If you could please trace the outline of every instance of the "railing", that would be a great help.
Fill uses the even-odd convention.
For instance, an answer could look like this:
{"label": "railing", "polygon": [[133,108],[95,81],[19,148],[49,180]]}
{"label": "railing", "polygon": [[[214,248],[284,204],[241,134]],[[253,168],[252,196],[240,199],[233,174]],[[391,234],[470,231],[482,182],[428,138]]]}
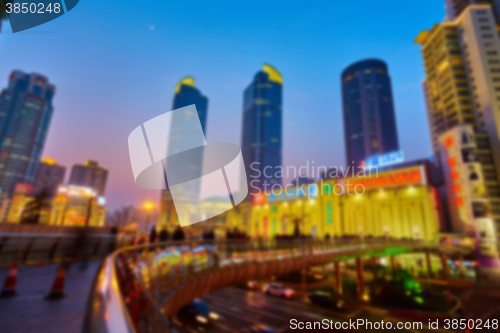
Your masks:
{"label": "railing", "polygon": [[401,251],[441,251],[443,245],[409,241],[336,241],[316,242],[295,240],[287,241],[182,242],[147,245],[125,248],[117,251],[106,258],[97,276],[89,299],[87,315],[83,332],[174,332],[175,329],[169,319],[184,305],[192,299],[205,293],[218,288],[268,276],[291,273],[311,266],[324,264],[334,259],[347,256],[378,255],[390,255],[386,250],[397,248]]}
{"label": "railing", "polygon": [[117,249],[131,244],[131,238],[109,234],[65,234],[13,233],[0,233],[0,267],[7,267],[13,264],[41,264],[55,262],[59,262],[81,260],[85,260],[105,257]]}

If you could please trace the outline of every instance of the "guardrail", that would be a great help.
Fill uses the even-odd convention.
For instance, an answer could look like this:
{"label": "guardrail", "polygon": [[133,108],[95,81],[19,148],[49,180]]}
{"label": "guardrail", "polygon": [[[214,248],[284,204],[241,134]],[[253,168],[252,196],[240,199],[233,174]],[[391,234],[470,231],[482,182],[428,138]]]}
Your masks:
{"label": "guardrail", "polygon": [[106,258],[96,278],[89,300],[83,332],[174,332],[175,329],[169,319],[184,305],[194,298],[215,289],[273,275],[286,274],[312,266],[324,264],[334,259],[347,256],[378,255],[389,255],[383,251],[389,248],[397,248],[402,251],[450,251],[450,248],[442,249],[443,245],[409,241],[328,241],[314,242],[301,240],[285,241],[278,241],[187,242],[167,243],[132,247],[121,249]]}
{"label": "guardrail", "polygon": [[28,233],[0,233],[0,267],[7,267],[13,264],[39,264],[68,261],[85,260],[105,257],[117,249],[131,244],[131,238],[128,236],[120,236],[109,234],[50,234]]}

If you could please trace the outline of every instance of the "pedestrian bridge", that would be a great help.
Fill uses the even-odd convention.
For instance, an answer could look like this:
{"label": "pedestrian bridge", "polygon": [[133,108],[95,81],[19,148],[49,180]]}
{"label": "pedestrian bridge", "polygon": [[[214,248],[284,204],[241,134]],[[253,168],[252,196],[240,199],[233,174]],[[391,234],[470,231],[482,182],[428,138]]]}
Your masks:
{"label": "pedestrian bridge", "polygon": [[388,256],[416,252],[432,252],[447,256],[468,254],[469,249],[454,246],[416,241],[375,240],[327,241],[292,240],[274,241],[174,242],[123,248],[108,256],[104,261],[94,283],[89,300],[84,332],[172,332],[170,319],[183,306],[194,298],[219,288],[246,283],[246,281],[296,272],[306,268],[325,264],[330,262],[365,256]]}

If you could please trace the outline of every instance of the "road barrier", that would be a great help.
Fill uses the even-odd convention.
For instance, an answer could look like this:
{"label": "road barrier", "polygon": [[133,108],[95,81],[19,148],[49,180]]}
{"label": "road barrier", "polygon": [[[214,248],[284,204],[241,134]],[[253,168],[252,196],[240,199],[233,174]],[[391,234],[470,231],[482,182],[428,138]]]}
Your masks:
{"label": "road barrier", "polygon": [[109,234],[90,234],[86,233],[81,229],[80,233],[68,234],[10,233],[0,233],[0,268],[9,267],[14,264],[25,265],[75,261],[102,258],[120,248],[131,244],[132,238],[129,236],[120,236]]}

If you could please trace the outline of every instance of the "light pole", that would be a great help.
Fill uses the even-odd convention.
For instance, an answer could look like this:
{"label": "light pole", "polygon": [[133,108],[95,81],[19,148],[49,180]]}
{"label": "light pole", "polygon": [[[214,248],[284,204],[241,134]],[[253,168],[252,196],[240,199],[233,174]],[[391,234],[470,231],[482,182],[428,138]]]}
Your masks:
{"label": "light pole", "polygon": [[154,202],[150,201],[146,201],[143,205],[143,209],[146,211],[146,232],[149,233],[149,223],[151,212],[152,211],[154,210],[156,206]]}

